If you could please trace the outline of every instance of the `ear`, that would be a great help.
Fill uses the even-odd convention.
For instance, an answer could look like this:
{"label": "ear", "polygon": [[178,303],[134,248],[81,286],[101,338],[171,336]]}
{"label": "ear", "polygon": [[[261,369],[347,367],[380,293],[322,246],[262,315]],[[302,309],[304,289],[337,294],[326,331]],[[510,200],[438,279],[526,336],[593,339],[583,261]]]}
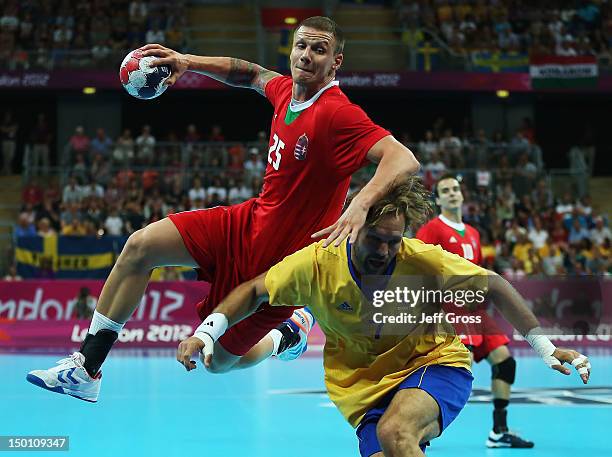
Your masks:
{"label": "ear", "polygon": [[343,54],[341,53],[334,56],[334,65],[333,63],[332,68],[334,71],[338,71],[342,64],[343,60]]}
{"label": "ear", "polygon": [[441,206],[441,203],[439,198],[437,197],[435,197],[435,202],[437,206]]}

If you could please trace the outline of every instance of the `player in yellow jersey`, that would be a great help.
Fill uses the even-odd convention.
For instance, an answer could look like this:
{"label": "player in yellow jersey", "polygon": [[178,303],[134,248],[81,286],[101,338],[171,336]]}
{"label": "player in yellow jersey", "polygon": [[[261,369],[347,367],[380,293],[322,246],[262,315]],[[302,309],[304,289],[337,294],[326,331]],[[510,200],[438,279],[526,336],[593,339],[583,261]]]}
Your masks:
{"label": "player in yellow jersey", "polygon": [[[198,350],[205,365],[210,365],[217,340],[227,328],[256,311],[264,297],[274,306],[309,306],[326,336],[324,355],[325,383],[330,397],[350,424],[357,429],[360,452],[363,457],[422,456],[426,444],[441,433],[457,416],[468,400],[472,385],[469,353],[458,337],[452,334],[452,326],[427,323],[392,327],[406,331],[385,331],[369,325],[377,311],[376,302],[405,277],[424,278],[425,284],[435,284],[439,291],[470,291],[484,294],[493,299],[504,316],[530,343],[550,367],[565,374],[571,374],[564,362],[573,363],[585,384],[590,376],[590,364],[587,358],[572,350],[556,348],[540,331],[537,320],[514,289],[499,276],[439,247],[403,237],[407,225],[420,222],[427,212],[427,196],[419,182],[413,179],[396,187],[369,210],[365,226],[360,230],[355,243],[345,241],[337,247],[315,243],[287,257],[264,274],[239,286],[222,301],[191,337],[180,344],[176,359],[188,369],[193,367],[192,355]],[[428,306],[420,303],[412,309],[426,310]],[[378,289],[373,287],[372,278],[377,279]],[[432,317],[441,313],[423,314]]]}

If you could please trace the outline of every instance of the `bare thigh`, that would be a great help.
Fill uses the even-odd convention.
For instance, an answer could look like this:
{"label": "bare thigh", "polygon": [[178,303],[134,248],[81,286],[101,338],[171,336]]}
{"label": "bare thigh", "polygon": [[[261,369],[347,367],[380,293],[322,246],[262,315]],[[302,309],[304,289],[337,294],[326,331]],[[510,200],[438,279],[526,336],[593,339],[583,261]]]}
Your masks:
{"label": "bare thigh", "polygon": [[440,410],[438,404],[428,393],[421,389],[417,388],[411,388],[409,389],[403,389],[397,392],[386,411],[379,421],[378,430],[380,434],[380,428],[391,428],[397,431],[401,434],[407,433],[412,435],[420,445],[440,435],[440,429],[439,422]]}

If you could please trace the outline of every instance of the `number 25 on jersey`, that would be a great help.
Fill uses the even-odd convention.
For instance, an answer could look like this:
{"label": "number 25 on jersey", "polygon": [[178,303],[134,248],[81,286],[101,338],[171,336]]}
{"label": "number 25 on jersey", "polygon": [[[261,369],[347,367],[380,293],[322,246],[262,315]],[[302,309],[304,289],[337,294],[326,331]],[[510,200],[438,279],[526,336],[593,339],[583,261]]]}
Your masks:
{"label": "number 25 on jersey", "polygon": [[274,170],[278,170],[280,165],[281,159],[281,150],[285,148],[285,143],[279,138],[277,134],[273,134],[273,143],[271,147],[270,145],[268,156],[268,163],[273,166]]}

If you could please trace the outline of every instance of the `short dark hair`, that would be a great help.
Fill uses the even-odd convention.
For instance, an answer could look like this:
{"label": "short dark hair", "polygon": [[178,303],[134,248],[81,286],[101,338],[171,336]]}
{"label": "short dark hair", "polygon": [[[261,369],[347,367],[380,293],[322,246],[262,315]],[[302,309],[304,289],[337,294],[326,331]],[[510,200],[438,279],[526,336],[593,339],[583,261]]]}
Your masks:
{"label": "short dark hair", "polygon": [[332,33],[335,40],[334,54],[339,54],[343,52],[345,41],[344,34],[335,21],[328,17],[322,16],[315,16],[304,19],[297,27],[296,30],[303,26],[312,28],[316,30]]}
{"label": "short dark hair", "polygon": [[438,198],[439,197],[438,188],[439,183],[444,180],[451,179],[457,180],[460,184],[463,181],[460,177],[453,173],[445,173],[438,179],[433,187],[433,193],[436,198]]}

